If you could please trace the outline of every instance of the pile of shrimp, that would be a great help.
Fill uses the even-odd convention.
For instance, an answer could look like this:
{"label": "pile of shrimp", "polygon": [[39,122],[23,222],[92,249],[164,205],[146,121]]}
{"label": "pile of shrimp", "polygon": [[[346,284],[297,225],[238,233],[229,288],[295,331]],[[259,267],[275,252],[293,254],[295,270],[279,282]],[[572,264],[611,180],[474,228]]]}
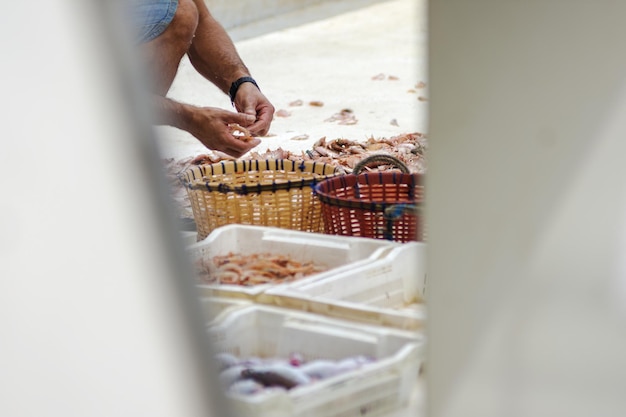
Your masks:
{"label": "pile of shrimp", "polygon": [[[346,173],[350,173],[356,164],[358,164],[361,160],[374,154],[385,154],[393,156],[403,162],[412,173],[426,173],[426,160],[425,155],[427,148],[427,139],[425,135],[420,133],[409,133],[387,138],[375,138],[371,137],[365,141],[356,141],[343,138],[328,140],[324,136],[315,142],[310,150],[303,152],[301,159],[325,163],[343,168]],[[381,171],[394,168],[390,166],[380,166],[375,169]]]}
{"label": "pile of shrimp", "polygon": [[312,262],[301,262],[295,261],[284,255],[268,253],[256,253],[246,254],[229,252],[225,255],[199,258],[196,262],[196,269],[200,282],[208,284],[223,284],[249,286],[264,284],[275,284],[294,281],[316,273],[323,272],[327,268]]}

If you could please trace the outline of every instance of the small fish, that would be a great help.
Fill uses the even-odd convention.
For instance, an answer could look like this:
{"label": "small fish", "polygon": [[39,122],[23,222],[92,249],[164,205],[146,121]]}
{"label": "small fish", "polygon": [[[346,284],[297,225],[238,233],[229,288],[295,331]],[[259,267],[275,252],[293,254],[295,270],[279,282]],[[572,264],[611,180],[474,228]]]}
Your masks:
{"label": "small fish", "polygon": [[244,366],[239,365],[235,365],[226,369],[219,374],[219,382],[221,386],[222,386],[224,390],[228,389],[232,384],[242,379],[242,371],[246,369]]}
{"label": "small fish", "polygon": [[335,375],[341,372],[341,368],[339,368],[336,362],[328,360],[314,360],[303,365],[299,367],[305,374],[312,378],[317,379],[324,379]]}
{"label": "small fish", "polygon": [[281,386],[285,388],[290,389],[298,385],[310,383],[310,378],[298,369],[288,365],[275,364],[275,365],[253,368],[244,369],[241,373],[242,377],[246,378],[250,378],[266,386]]}
{"label": "small fish", "polygon": [[246,369],[241,372],[241,376],[245,378],[249,378],[265,386],[280,386],[285,388],[290,389],[298,385],[295,381],[283,376],[276,372],[270,371],[265,371],[250,369]]}
{"label": "small fish", "polygon": [[238,364],[239,360],[233,355],[229,353],[223,352],[215,355],[215,359],[217,364],[218,369],[220,372],[230,367]]}
{"label": "small fish", "polygon": [[358,355],[356,356],[350,357],[340,360],[337,365],[341,372],[346,372],[354,370],[360,368],[360,367],[369,363],[375,362],[375,358],[369,357],[362,355]]}
{"label": "small fish", "polygon": [[248,395],[255,394],[262,391],[264,387],[263,385],[253,380],[249,379],[242,379],[234,383],[228,388],[228,392],[230,393],[242,395]]}

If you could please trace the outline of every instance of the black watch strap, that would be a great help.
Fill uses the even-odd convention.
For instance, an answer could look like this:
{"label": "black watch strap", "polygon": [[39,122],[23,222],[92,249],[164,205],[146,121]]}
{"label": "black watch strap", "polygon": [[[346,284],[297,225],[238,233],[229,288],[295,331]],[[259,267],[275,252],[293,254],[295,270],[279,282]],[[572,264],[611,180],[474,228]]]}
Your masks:
{"label": "black watch strap", "polygon": [[244,82],[249,82],[255,85],[260,90],[257,83],[256,82],[252,77],[246,76],[238,79],[232,83],[230,88],[229,91],[229,96],[232,104],[233,103],[234,103],[237,92],[241,84],[246,83]]}

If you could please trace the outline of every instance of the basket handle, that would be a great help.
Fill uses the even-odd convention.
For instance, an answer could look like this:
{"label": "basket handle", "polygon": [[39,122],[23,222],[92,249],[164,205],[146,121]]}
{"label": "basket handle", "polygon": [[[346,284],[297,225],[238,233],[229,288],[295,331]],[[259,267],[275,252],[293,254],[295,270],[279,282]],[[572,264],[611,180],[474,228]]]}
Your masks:
{"label": "basket handle", "polygon": [[383,233],[384,238],[388,240],[393,240],[393,225],[394,221],[398,220],[403,214],[417,215],[420,213],[421,209],[418,204],[407,204],[401,203],[397,204],[391,205],[385,208],[383,216],[386,222],[386,229]]}
{"label": "basket handle", "polygon": [[356,175],[356,174],[360,173],[362,169],[371,164],[377,162],[382,162],[387,163],[393,165],[401,170],[404,174],[409,174],[410,172],[409,168],[400,160],[392,155],[384,154],[376,154],[365,158],[358,162],[354,167],[352,173]]}
{"label": "basket handle", "polygon": [[422,211],[418,204],[412,204],[400,203],[398,204],[394,204],[389,206],[385,208],[384,213],[384,218],[393,220],[400,217],[404,214],[418,215]]}

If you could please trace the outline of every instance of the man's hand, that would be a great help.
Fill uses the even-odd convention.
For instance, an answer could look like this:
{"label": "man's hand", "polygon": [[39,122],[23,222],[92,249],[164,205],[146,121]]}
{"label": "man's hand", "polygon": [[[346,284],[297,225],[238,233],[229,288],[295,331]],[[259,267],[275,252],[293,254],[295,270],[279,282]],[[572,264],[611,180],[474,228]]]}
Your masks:
{"label": "man's hand", "polygon": [[234,135],[228,124],[237,124],[243,126],[248,126],[254,122],[254,116],[211,107],[196,107],[193,112],[192,120],[184,129],[194,136],[209,149],[218,150],[226,153],[234,157],[240,157],[253,148],[260,144],[260,139],[254,138],[248,141],[241,140]]}
{"label": "man's hand", "polygon": [[236,95],[234,104],[237,111],[254,117],[254,121],[250,124],[245,125],[250,132],[258,136],[263,136],[268,133],[274,114],[274,107],[253,83],[244,83],[240,85]]}
{"label": "man's hand", "polygon": [[157,110],[158,119],[155,123],[169,125],[187,131],[195,137],[209,149],[221,151],[237,158],[243,155],[261,143],[260,139],[256,138],[247,141],[237,138],[229,125],[236,124],[245,127],[255,124],[256,116],[211,107],[199,107],[181,103],[159,96],[153,96]]}

